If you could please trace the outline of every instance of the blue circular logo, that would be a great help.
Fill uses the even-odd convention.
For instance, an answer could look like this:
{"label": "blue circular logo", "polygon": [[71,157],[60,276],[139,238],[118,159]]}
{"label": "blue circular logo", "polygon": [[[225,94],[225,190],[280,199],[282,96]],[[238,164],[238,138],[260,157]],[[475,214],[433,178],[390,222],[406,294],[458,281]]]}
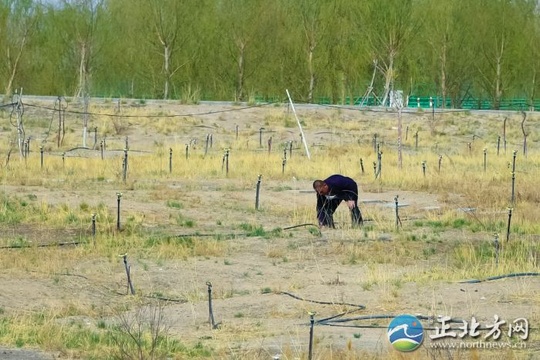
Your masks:
{"label": "blue circular logo", "polygon": [[387,332],[389,340],[395,349],[404,352],[408,352],[416,350],[422,343],[424,338],[424,329],[419,319],[411,315],[399,315],[390,322]]}

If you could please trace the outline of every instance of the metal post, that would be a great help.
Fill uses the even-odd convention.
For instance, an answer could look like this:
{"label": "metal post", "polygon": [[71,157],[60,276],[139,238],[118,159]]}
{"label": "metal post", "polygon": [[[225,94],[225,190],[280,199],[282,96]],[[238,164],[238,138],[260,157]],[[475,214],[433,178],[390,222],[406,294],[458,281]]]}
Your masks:
{"label": "metal post", "polygon": [[418,147],[418,129],[415,133],[415,148],[417,151]]}
{"label": "metal post", "polygon": [[117,193],[117,230],[120,230],[120,205],[121,201],[122,193]]}
{"label": "metal post", "polygon": [[409,140],[408,139],[409,126],[407,124],[406,128],[405,137],[405,141]]}
{"label": "metal post", "polygon": [[508,211],[508,221],[507,228],[506,239],[507,243],[509,241],[510,233],[511,220],[512,214],[512,208],[509,208]]}
{"label": "metal post", "polygon": [[375,179],[377,179],[377,162],[373,162],[373,166]]}
{"label": "metal post", "polygon": [[282,174],[284,174],[286,163],[287,161],[285,157],[282,161]]}
{"label": "metal post", "polygon": [[185,149],[185,158],[188,159],[189,157],[189,144],[186,144]]}
{"label": "metal post", "polygon": [[382,177],[382,173],[381,175],[382,169],[382,152],[380,151],[378,151],[377,160],[378,158],[378,164],[377,175],[380,179]]}
{"label": "metal post", "polygon": [[300,131],[301,140],[302,140],[306,153],[308,160],[312,159],[311,158],[309,150],[304,132],[300,121],[298,118],[290,95],[288,89],[286,89],[286,91],[289,101],[292,110],[294,115],[297,122],[298,127]]}
{"label": "metal post", "polygon": [[44,153],[43,146],[40,146],[40,155],[41,169],[43,169],[43,161],[44,163],[43,158],[44,156],[43,155]]}
{"label": "metal post", "polygon": [[262,135],[264,128],[265,127],[261,127],[259,130],[259,147],[262,148]]}
{"label": "metal post", "polygon": [[100,143],[100,147],[101,157],[102,161],[104,158],[104,142],[103,139]]}
{"label": "metal post", "polygon": [[224,154],[223,156],[222,163],[222,172],[225,167],[226,174],[228,174],[229,170],[228,158],[229,156],[229,149],[227,149]]}
{"label": "metal post", "polygon": [[212,302],[212,286],[211,282],[207,282],[206,284],[208,288],[208,295],[209,315],[209,323],[212,329],[214,329],[217,327],[216,326],[213,313]]}
{"label": "metal post", "polygon": [[499,155],[500,149],[500,145],[501,139],[500,134],[497,139],[497,156]]}
{"label": "metal post", "polygon": [[487,164],[487,150],[485,147],[483,150],[483,164],[484,172],[486,172]]}
{"label": "metal post", "polygon": [[289,158],[293,157],[292,156],[293,143],[292,139],[289,143]]}
{"label": "metal post", "polygon": [[123,170],[123,181],[126,182],[127,178],[128,160],[128,150],[126,149],[124,149],[124,153]]}
{"label": "metal post", "polygon": [[314,325],[314,313],[309,313],[310,317],[310,326],[309,343],[308,356],[308,360],[312,360],[313,356],[313,345]]}
{"label": "metal post", "polygon": [[206,138],[205,151],[205,156],[206,156],[208,151],[210,138],[210,134],[207,134]]}
{"label": "metal post", "polygon": [[169,173],[172,173],[172,157],[173,151],[171,147],[169,150]]}
{"label": "metal post", "polygon": [[229,168],[229,150],[226,150],[226,173],[228,176]]}
{"label": "metal post", "polygon": [[238,140],[239,132],[239,127],[237,124],[235,127],[236,140]]}
{"label": "metal post", "polygon": [[63,152],[62,155],[62,160],[63,168],[65,168],[65,152]]}
{"label": "metal post", "polygon": [[396,229],[399,229],[401,222],[399,215],[399,208],[398,199],[398,195],[396,195],[394,199],[395,203],[395,213],[396,219],[395,223],[396,225]]}
{"label": "metal post", "polygon": [[92,214],[92,235],[94,247],[95,247],[96,243],[96,239],[95,241],[96,235],[96,214]]}
{"label": "metal post", "polygon": [[365,172],[364,167],[363,160],[364,159],[360,158],[360,162],[361,172],[363,175]]}
{"label": "metal post", "polygon": [[258,210],[259,210],[259,206],[260,192],[260,188],[262,175],[258,175],[258,178],[256,186],[256,192],[255,209]]}
{"label": "metal post", "polygon": [[426,172],[426,161],[424,161],[426,160],[422,161],[422,167],[423,175],[425,178]]}
{"label": "metal post", "polygon": [[442,155],[439,155],[438,164],[438,171],[440,174],[442,162],[442,157],[443,159]]}
{"label": "metal post", "polygon": [[270,136],[270,138],[268,140],[268,153],[270,154],[272,146],[272,136]]}
{"label": "metal post", "polygon": [[124,254],[123,257],[123,261],[124,263],[127,276],[128,287],[132,295],[136,294],[135,293],[134,287],[131,280],[130,273],[130,267],[127,262],[127,254]]}

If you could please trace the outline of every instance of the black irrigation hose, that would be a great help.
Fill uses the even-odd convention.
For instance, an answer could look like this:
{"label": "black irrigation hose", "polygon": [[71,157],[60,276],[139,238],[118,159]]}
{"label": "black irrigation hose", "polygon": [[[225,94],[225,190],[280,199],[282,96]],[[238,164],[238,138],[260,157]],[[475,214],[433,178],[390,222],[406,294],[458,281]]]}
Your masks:
{"label": "black irrigation hose", "polygon": [[347,306],[356,307],[363,310],[366,307],[363,305],[340,302],[336,302],[322,301],[306,299],[288,292],[283,291],[278,293],[278,294],[287,295],[295,299],[307,302],[315,303],[325,305],[343,305]]}
{"label": "black irrigation hose", "polygon": [[[201,234],[195,233],[191,233],[193,234],[180,234],[172,236],[170,236],[175,238],[192,237],[231,237],[231,238],[243,236],[250,236],[253,234],[251,233],[236,233],[222,234],[218,234],[212,233],[214,234],[207,233]],[[279,228],[282,230],[288,230],[300,227],[311,226],[316,227],[318,230],[318,225],[311,223],[305,223],[303,224],[295,225],[287,227]]]}
{"label": "black irrigation hose", "polygon": [[[394,318],[398,315],[392,314],[388,314],[384,315],[370,315],[360,316],[352,318],[337,319],[330,322],[324,322],[323,325],[335,325],[339,323],[343,323],[353,321],[371,320],[384,319],[389,319]],[[420,320],[434,321],[436,318],[432,316],[416,315],[414,316]],[[450,323],[462,323],[464,320],[452,318],[444,321]]]}
{"label": "black irrigation hose", "polygon": [[341,305],[355,307],[356,309],[349,311],[347,311],[316,321],[317,324],[321,324],[323,325],[328,321],[338,318],[351,313],[365,309],[364,305],[348,303],[340,302],[333,302],[313,300],[303,298],[288,292],[280,292],[277,294],[287,295],[295,299],[307,302],[315,303],[325,305]]}
{"label": "black irrigation hose", "polygon": [[182,303],[180,304],[186,303],[189,301],[185,299],[176,299],[168,298],[160,296],[147,295],[143,297],[147,298],[154,299],[162,301],[169,302]]}
{"label": "black irrigation hose", "polygon": [[[218,237],[233,238],[237,237],[250,236],[252,233],[239,233],[219,234],[215,234],[206,233],[202,234],[198,233],[193,233],[191,234],[180,234],[166,237],[169,238],[178,238],[201,237]],[[44,247],[59,247],[73,245],[78,245],[84,242],[61,242],[59,243],[51,243],[32,245],[34,244],[24,245],[12,245],[0,246],[0,250],[3,249],[15,249],[37,247],[39,248]],[[316,227],[316,225],[311,223],[304,224],[296,225],[280,229],[287,230],[299,227],[308,226],[312,226]]]}
{"label": "black irrigation hose", "polygon": [[[82,115],[88,115],[113,117],[132,118],[172,118],[181,117],[198,116],[211,115],[220,113],[233,112],[245,110],[267,106],[274,106],[276,103],[262,103],[254,105],[241,107],[234,107],[230,109],[221,110],[204,112],[198,113],[174,114],[170,115],[135,115],[119,114],[101,113],[97,113],[78,111],[71,110],[69,111],[65,111],[66,113]],[[37,108],[40,108],[45,110],[58,111],[57,109],[51,108],[47,106],[43,106],[34,104],[26,104],[26,106]]]}
{"label": "black irrigation hose", "polygon": [[0,246],[0,249],[16,249],[27,248],[36,247],[40,248],[45,247],[59,247],[73,245],[78,245],[82,243],[80,242],[61,242],[59,243],[54,243],[31,245],[33,244],[26,245],[12,245]]}
{"label": "black irrigation hose", "polygon": [[311,223],[305,223],[303,224],[295,225],[287,227],[282,228],[282,230],[288,230],[300,227],[308,226],[319,227],[315,224]]}
{"label": "black irrigation hose", "polygon": [[474,279],[461,281],[458,283],[479,283],[483,282],[496,280],[504,278],[522,277],[529,276],[540,276],[540,273],[532,272],[526,272],[524,273],[513,273],[496,276],[490,277],[483,279]]}
{"label": "black irrigation hose", "polygon": [[[316,324],[320,325],[355,328],[386,328],[386,326],[374,325],[351,325],[343,324],[353,321],[384,319],[396,318],[396,315],[367,315],[349,318],[342,318],[342,316],[360,310],[364,310],[366,306],[355,304],[334,302],[330,302],[305,299],[287,292],[281,292],[278,294],[284,294],[299,300],[326,305],[344,305],[358,307],[355,310],[342,313],[316,321]],[[540,273],[530,272],[523,273],[514,273],[490,277],[482,280],[476,279],[462,281],[459,283],[477,283],[505,278],[510,278],[526,276],[539,276]],[[436,318],[432,316],[415,315],[420,320],[426,320],[433,322]],[[451,323],[463,323],[463,319],[450,318],[444,322]],[[436,326],[435,328],[424,328],[427,330],[437,330]],[[478,330],[487,330],[488,328],[482,328]]]}
{"label": "black irrigation hose", "polygon": [[[393,314],[379,315],[367,315],[349,318],[340,318],[343,316],[366,308],[364,305],[340,302],[334,302],[322,301],[307,299],[298,296],[288,292],[279,292],[279,294],[287,295],[295,299],[308,302],[326,305],[342,305],[356,307],[357,309],[351,311],[347,311],[333,316],[321,319],[316,321],[315,324],[320,325],[344,327],[365,328],[385,328],[388,326],[368,325],[344,325],[344,323],[354,321],[388,319],[394,318],[398,315]],[[432,316],[415,315],[420,320],[427,320],[433,322],[436,318]],[[463,323],[463,319],[451,318],[444,321],[447,323]],[[436,330],[436,328],[425,328],[428,330]]]}
{"label": "black irrigation hose", "polygon": [[0,108],[4,107],[13,106],[17,105],[17,102],[11,102],[13,103],[2,104],[1,103]]}

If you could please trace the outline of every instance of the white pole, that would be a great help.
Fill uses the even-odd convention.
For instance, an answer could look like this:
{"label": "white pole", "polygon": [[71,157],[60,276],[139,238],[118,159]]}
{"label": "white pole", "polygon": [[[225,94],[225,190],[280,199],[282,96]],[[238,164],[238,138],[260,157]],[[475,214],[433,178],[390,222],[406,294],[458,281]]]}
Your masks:
{"label": "white pole", "polygon": [[297,122],[299,128],[301,133],[303,143],[305,148],[306,154],[309,160],[310,160],[310,155],[308,147],[304,133],[300,122],[298,118],[295,110],[294,105],[291,99],[288,89],[286,89],[286,92],[292,109]]}

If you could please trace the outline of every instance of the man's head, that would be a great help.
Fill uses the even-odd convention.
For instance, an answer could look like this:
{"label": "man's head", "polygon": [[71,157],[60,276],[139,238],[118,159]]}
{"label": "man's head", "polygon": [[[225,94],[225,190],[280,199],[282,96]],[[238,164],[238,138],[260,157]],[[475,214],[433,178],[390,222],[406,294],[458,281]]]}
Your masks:
{"label": "man's head", "polygon": [[320,180],[315,180],[313,184],[313,187],[316,192],[320,195],[322,196],[327,195],[330,193],[330,189],[326,183],[324,181]]}

